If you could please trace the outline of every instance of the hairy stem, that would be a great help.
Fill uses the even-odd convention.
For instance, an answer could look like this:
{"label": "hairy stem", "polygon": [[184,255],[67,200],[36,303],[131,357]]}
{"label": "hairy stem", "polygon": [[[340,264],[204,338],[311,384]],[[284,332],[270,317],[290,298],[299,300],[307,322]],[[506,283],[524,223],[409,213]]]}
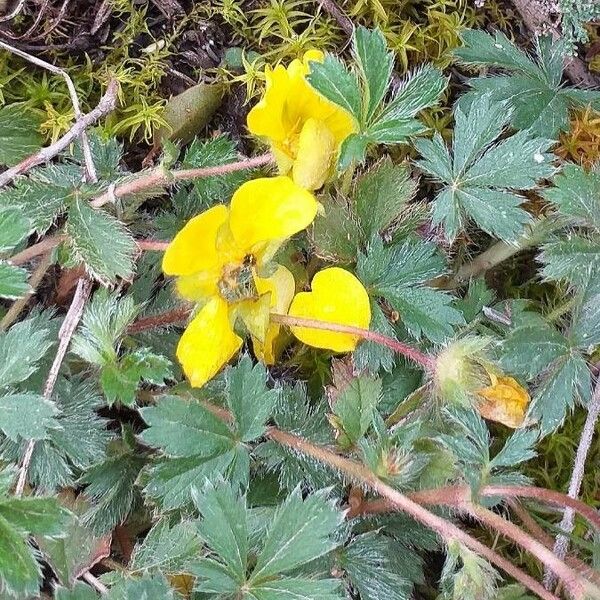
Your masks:
{"label": "hairy stem", "polygon": [[[596,424],[600,415],[600,381],[595,387],[588,409],[587,417],[584,424],[576,454],[572,474],[567,494],[571,498],[576,499],[579,495],[584,475],[586,461],[593,440]],[[575,511],[569,507],[564,512],[559,527],[562,532],[556,538],[554,546],[554,552],[559,559],[564,559],[567,553],[569,545],[569,537],[574,528]],[[546,572],[544,576],[544,583],[547,589],[552,589],[556,583],[556,578],[553,573]]]}
{"label": "hairy stem", "polygon": [[108,190],[91,201],[91,207],[98,208],[121,197],[142,192],[149,189],[165,187],[175,182],[222,175],[242,170],[256,168],[273,162],[273,156],[269,153],[250,158],[245,158],[239,161],[213,167],[209,167],[168,171],[159,166],[147,172],[143,172],[137,176]]}
{"label": "hairy stem", "polygon": [[[547,504],[562,508],[569,507],[589,521],[594,527],[600,531],[600,515],[591,507],[582,502],[563,493],[543,488],[523,486],[485,486],[477,491],[480,497],[523,498],[535,499]],[[466,486],[449,486],[441,488],[416,492],[412,496],[416,501],[431,504],[440,503],[446,499],[456,503],[471,501],[471,489]],[[369,514],[386,512],[390,510],[390,506],[383,498],[362,503],[355,514],[369,513]]]}
{"label": "hairy stem", "polygon": [[[48,237],[16,254],[8,259],[11,264],[20,265],[25,263],[32,259],[53,249],[66,240],[67,236],[63,234],[57,234]],[[145,239],[140,239],[135,242],[141,251],[165,251],[170,242],[164,241]]]}
{"label": "hairy stem", "polygon": [[[506,503],[519,519],[532,536],[549,549],[553,549],[554,541],[553,537],[543,529],[525,508],[518,501],[510,500]],[[574,555],[566,555],[563,560],[570,566],[592,581],[596,586],[600,586],[600,573],[592,568]]]}
{"label": "hairy stem", "polygon": [[404,356],[429,371],[433,370],[434,364],[434,358],[409,345],[379,333],[356,327],[344,325],[313,319],[309,319],[279,314],[270,314],[270,321],[292,327],[302,327],[344,333],[351,334],[363,339],[388,347],[397,353]]}
{"label": "hairy stem", "polygon": [[266,432],[269,438],[291,449],[313,458],[339,471],[357,483],[368,487],[383,497],[396,508],[406,513],[419,522],[435,531],[442,538],[447,542],[456,540],[510,575],[544,600],[558,600],[556,596],[547,591],[541,584],[503,557],[468,534],[452,523],[430,512],[422,506],[381,481],[374,473],[364,466],[323,447],[317,446],[300,437],[272,427]]}

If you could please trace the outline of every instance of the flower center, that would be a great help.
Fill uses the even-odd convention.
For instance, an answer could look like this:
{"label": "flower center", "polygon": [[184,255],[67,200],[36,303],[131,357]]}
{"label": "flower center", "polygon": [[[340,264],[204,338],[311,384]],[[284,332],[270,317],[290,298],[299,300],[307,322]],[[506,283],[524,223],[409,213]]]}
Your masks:
{"label": "flower center", "polygon": [[256,259],[253,254],[249,254],[244,257],[242,263],[229,263],[224,266],[222,271],[221,278],[218,283],[218,287],[221,297],[231,304],[246,299],[258,299],[258,294],[253,275],[253,270],[256,263]]}

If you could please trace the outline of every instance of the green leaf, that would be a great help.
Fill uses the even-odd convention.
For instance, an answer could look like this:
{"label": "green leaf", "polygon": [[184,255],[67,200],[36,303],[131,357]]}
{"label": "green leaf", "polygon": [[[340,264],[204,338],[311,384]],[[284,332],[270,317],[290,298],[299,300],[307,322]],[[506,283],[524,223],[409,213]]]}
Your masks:
{"label": "green leaf", "polygon": [[368,122],[379,107],[388,89],[393,66],[393,54],[388,51],[385,38],[379,29],[369,30],[364,27],[360,26],[354,30],[353,47],[356,61],[366,87],[366,102],[364,102],[366,109],[365,121]]}
{"label": "green leaf", "polygon": [[22,297],[31,291],[28,281],[28,274],[25,269],[15,266],[5,261],[0,260],[0,297],[10,299],[14,299]]}
{"label": "green leaf", "polygon": [[202,514],[203,518],[198,527],[198,531],[203,540],[219,557],[224,562],[229,576],[240,585],[245,581],[248,562],[249,544],[245,498],[235,494],[231,486],[221,482],[215,487],[211,483],[207,483],[202,492],[193,494],[195,504]]}
{"label": "green leaf", "polygon": [[0,500],[0,516],[18,530],[32,534],[47,536],[60,536],[66,524],[68,512],[60,506],[55,498],[8,498]]}
{"label": "green leaf", "polygon": [[247,356],[243,356],[237,366],[228,368],[225,375],[227,398],[227,403],[234,417],[237,436],[242,442],[249,442],[261,436],[265,430],[265,423],[271,415],[278,398],[278,391],[266,388],[267,374],[265,367],[259,363],[253,367],[251,359]]}
{"label": "green leaf", "polygon": [[568,339],[555,329],[543,322],[529,326],[519,327],[508,336],[503,345],[502,367],[507,370],[536,380],[537,384],[530,409],[530,414],[533,419],[538,420],[543,435],[557,428],[563,421],[569,408],[573,407],[575,400],[585,404],[590,394],[590,373],[585,361],[578,351],[570,344]]}
{"label": "green leaf", "polygon": [[307,76],[308,83],[327,99],[345,109],[359,121],[362,121],[361,108],[361,97],[359,85],[355,75],[346,68],[341,60],[331,54],[327,54],[323,62],[310,61],[310,72]]}
{"label": "green leaf", "polygon": [[134,406],[136,398],[135,393],[142,380],[162,386],[164,379],[171,377],[171,363],[167,358],[154,354],[147,349],[140,349],[122,356],[118,363],[110,363],[103,367],[100,378],[100,382],[109,405],[113,405],[117,401],[126,406]]}
{"label": "green leaf", "polygon": [[600,271],[600,236],[596,235],[588,237],[570,233],[566,238],[544,244],[541,248],[541,252],[538,258],[543,265],[540,274],[547,280],[559,281],[565,280],[575,285],[584,285],[589,279],[592,274]]}
{"label": "green leaf", "polygon": [[23,215],[19,209],[7,207],[0,210],[0,253],[4,253],[12,249],[27,236],[30,230],[30,224],[27,218]]}
{"label": "green leaf", "polygon": [[144,572],[158,569],[165,573],[176,573],[184,571],[189,561],[197,556],[201,549],[201,544],[193,524],[188,521],[183,521],[170,526],[167,520],[159,520],[151,529],[141,543],[136,546],[132,555],[129,569],[134,572]]}
{"label": "green leaf", "polygon": [[62,534],[66,520],[67,512],[62,509],[54,498],[1,498],[0,503],[0,590],[10,597],[20,598],[37,595],[41,572],[31,547],[27,539],[30,534],[53,536]]}
{"label": "green leaf", "polygon": [[585,351],[592,352],[595,346],[600,345],[600,290],[595,289],[592,284],[591,289],[586,290],[581,294],[581,298],[573,314],[572,321],[569,333],[569,339],[573,345]]}
{"label": "green leaf", "polygon": [[406,119],[380,119],[369,128],[366,134],[370,142],[386,144],[391,144],[406,143],[410,138],[426,131],[426,127],[419,121],[415,119]]}
{"label": "green leaf", "polygon": [[277,510],[270,525],[261,551],[257,556],[255,568],[250,581],[254,585],[269,578],[275,574],[288,572],[331,551],[337,544],[330,538],[343,520],[343,515],[326,496],[325,492],[317,492],[303,499],[298,487]]}
{"label": "green leaf", "polygon": [[179,508],[187,505],[191,502],[193,489],[202,487],[207,478],[214,478],[224,474],[229,470],[234,471],[237,465],[239,471],[246,477],[249,469],[249,458],[246,450],[242,448],[236,449],[225,452],[221,452],[208,456],[200,454],[178,458],[172,458],[157,463],[148,470],[148,482],[144,489],[145,493],[152,498],[159,500],[164,510]]}
{"label": "green leaf", "polygon": [[490,468],[500,468],[504,467],[511,468],[520,463],[529,460],[537,455],[535,449],[535,445],[539,437],[539,433],[534,429],[518,429],[508,438],[503,447],[492,460],[490,464]]}
{"label": "green leaf", "polygon": [[60,427],[55,419],[58,411],[54,403],[34,393],[16,393],[0,397],[0,429],[6,436],[15,441],[19,438],[39,440],[48,437],[48,429]]}
{"label": "green leaf", "polygon": [[533,378],[553,361],[569,352],[569,344],[565,336],[548,324],[542,322],[529,326],[519,327],[512,331],[503,344],[502,366],[507,371]]}
{"label": "green leaf", "polygon": [[33,170],[28,177],[17,178],[13,186],[5,188],[0,191],[0,206],[7,208],[17,208],[25,218],[29,220],[31,228],[39,234],[44,233],[64,210],[68,200],[73,196],[75,186],[70,185],[70,171],[74,167],[78,174],[79,180],[81,180],[81,172],[78,166],[51,165]]}
{"label": "green leaf", "polygon": [[98,600],[99,597],[92,587],[81,582],[77,582],[72,589],[69,589],[59,586],[55,588],[55,600]]}
{"label": "green leaf", "polygon": [[581,220],[583,224],[600,230],[600,171],[588,171],[577,165],[567,163],[562,170],[554,179],[553,183],[555,187],[544,190],[543,197],[557,206],[561,214]]}
{"label": "green leaf", "polygon": [[573,408],[575,401],[581,404],[586,404],[589,399],[591,391],[591,375],[586,361],[578,354],[573,353],[561,357],[555,361],[543,375],[541,383],[537,388],[530,409],[530,415],[539,422],[541,434],[545,435],[557,429],[563,422],[569,409]]}
{"label": "green leaf", "polygon": [[450,305],[453,299],[449,294],[424,286],[427,281],[439,275],[445,271],[444,261],[434,245],[427,242],[408,240],[402,243],[384,247],[380,238],[374,238],[366,254],[359,256],[357,270],[359,278],[368,288],[372,295],[385,298],[399,314],[405,326],[414,337],[419,338],[423,335],[434,342],[440,342],[453,334],[453,326],[464,322],[462,314]]}
{"label": "green leaf", "polygon": [[357,181],[354,196],[355,209],[367,241],[375,235],[390,228],[394,222],[398,218],[406,204],[411,200],[416,191],[416,182],[410,178],[409,170],[403,165],[394,165],[389,158],[383,160],[360,177]]}
{"label": "green leaf", "polygon": [[117,354],[120,343],[128,328],[138,314],[138,310],[131,296],[120,297],[118,292],[110,293],[105,289],[99,289],[88,303],[83,314],[81,326],[73,338],[71,351],[91,364],[102,367],[108,364],[113,364],[117,362]]}
{"label": "green leaf", "polygon": [[83,262],[88,270],[99,280],[109,282],[115,282],[118,278],[131,279],[133,275],[134,263],[133,258],[137,249],[135,242],[126,228],[122,223],[102,210],[97,210],[91,207],[87,201],[76,198],[71,204],[69,211],[69,217],[66,228],[75,257]]}
{"label": "green leaf", "polygon": [[552,164],[552,156],[548,152],[553,142],[547,139],[535,137],[531,131],[523,131],[497,141],[498,136],[511,115],[505,103],[495,104],[489,95],[477,96],[465,111],[459,105],[455,111],[456,124],[452,151],[455,158],[451,161],[449,150],[444,150],[441,138],[437,137],[432,141],[417,140],[415,145],[423,157],[417,164],[425,171],[444,184],[434,200],[432,210],[432,221],[434,225],[443,225],[447,239],[453,242],[467,217],[472,219],[483,230],[504,240],[511,241],[517,238],[531,218],[520,206],[525,200],[513,191],[534,188],[539,180],[549,177],[556,171]]}
{"label": "green leaf", "polygon": [[37,364],[52,344],[50,337],[50,328],[42,325],[34,318],[30,318],[13,325],[8,331],[0,334],[0,387],[5,388],[24,381],[36,370]]}
{"label": "green leaf", "polygon": [[348,385],[341,390],[332,407],[345,436],[337,441],[345,447],[350,447],[356,444],[365,434],[371,425],[373,420],[376,408],[381,398],[382,385],[380,379],[369,376],[361,376],[351,380]]}
{"label": "green leaf", "polygon": [[95,534],[101,535],[111,530],[117,525],[125,521],[131,510],[139,501],[139,495],[135,483],[145,462],[145,456],[125,451],[124,453],[111,457],[93,466],[85,472],[80,481],[81,485],[86,485],[85,494],[93,503],[91,508],[84,516],[83,523],[91,527]]}
{"label": "green leaf", "polygon": [[366,136],[358,134],[352,133],[343,141],[340,150],[337,167],[338,171],[345,171],[352,163],[360,164],[365,160],[366,152],[370,139]]}
{"label": "green leaf", "polygon": [[[368,341],[363,341],[354,352],[353,356],[356,367],[359,372],[366,370],[372,373],[377,373],[380,369],[389,372],[393,369],[396,357],[394,351],[387,347],[377,343]],[[371,308],[371,321],[369,326],[370,330],[384,335],[396,340],[396,334],[393,327],[376,301],[372,298],[370,302]]]}
{"label": "green leaf", "polygon": [[327,209],[324,214],[317,215],[312,225],[311,236],[315,254],[329,261],[350,263],[356,261],[357,245],[364,236],[357,219],[346,199],[342,197],[328,197],[325,202]]}
{"label": "green leaf", "polygon": [[397,557],[406,552],[405,548],[387,536],[378,535],[375,531],[356,536],[340,553],[340,566],[346,573],[352,585],[359,592],[361,600],[379,600],[384,597],[388,600],[407,600],[411,599],[412,582],[406,579],[404,570]]}
{"label": "green leaf", "polygon": [[454,52],[465,64],[487,68],[491,66],[502,68],[508,74],[499,76],[485,76],[473,79],[469,82],[474,91],[464,95],[458,103],[464,107],[482,95],[489,94],[495,101],[508,101],[512,107],[511,124],[515,129],[527,129],[537,136],[556,138],[560,132],[569,129],[569,109],[600,102],[600,92],[586,90],[582,95],[579,90],[570,90],[561,86],[563,65],[564,48],[562,44],[543,38],[539,39],[534,59],[521,50],[502,33],[489,34],[483,31],[468,31],[462,33],[465,45]]}
{"label": "green leaf", "polygon": [[180,598],[169,585],[162,575],[147,575],[139,579],[123,579],[111,589],[106,600],[173,600]]}
{"label": "green leaf", "polygon": [[81,520],[81,515],[89,508],[89,503],[80,496],[73,500],[62,498],[71,511],[62,536],[55,538],[45,538],[37,536],[36,541],[61,584],[69,586],[84,572],[91,566],[110,554],[111,535],[97,536],[88,528],[84,526]]}
{"label": "green leaf", "polygon": [[222,453],[232,449],[234,444],[231,432],[224,422],[194,400],[187,401],[176,397],[166,397],[161,398],[155,406],[140,409],[141,416],[149,426],[140,436],[143,442],[154,447],[160,447],[168,456],[177,457],[186,457],[199,455],[207,457],[217,453]]}
{"label": "green leaf", "polygon": [[12,166],[38,150],[42,144],[42,139],[38,131],[39,124],[31,114],[24,110],[22,106],[16,104],[0,108],[0,164]]}
{"label": "green leaf", "polygon": [[9,598],[22,598],[37,594],[41,575],[40,567],[33,555],[32,549],[27,542],[27,535],[16,530],[7,520],[0,516],[0,577],[1,585],[0,590],[6,593]]}
{"label": "green leaf", "polygon": [[433,105],[439,101],[448,83],[448,79],[444,77],[440,70],[430,65],[424,65],[409,74],[391,101],[387,104],[379,118],[382,121],[395,121],[411,119],[424,109]]}
{"label": "green leaf", "polygon": [[339,580],[333,579],[323,579],[317,581],[305,578],[284,578],[273,581],[270,581],[261,583],[252,587],[244,597],[250,600],[342,600],[344,597],[341,592]]}
{"label": "green leaf", "polygon": [[[197,200],[186,196],[186,201],[180,212],[188,218],[194,216],[203,209],[210,206],[216,202],[222,202],[228,200],[236,189],[252,175],[252,169],[236,171],[226,175],[198,178],[192,181]],[[182,168],[201,168],[218,166],[238,161],[239,157],[235,144],[227,136],[219,136],[208,140],[195,139],[187,149],[182,164]]]}

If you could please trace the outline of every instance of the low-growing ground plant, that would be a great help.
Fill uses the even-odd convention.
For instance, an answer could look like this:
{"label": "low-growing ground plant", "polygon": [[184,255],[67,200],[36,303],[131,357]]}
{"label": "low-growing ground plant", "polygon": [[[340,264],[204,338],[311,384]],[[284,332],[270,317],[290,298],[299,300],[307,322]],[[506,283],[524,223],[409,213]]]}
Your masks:
{"label": "low-growing ground plant", "polygon": [[[597,422],[600,411],[600,172],[591,124],[600,104],[600,91],[570,85],[565,74],[573,44],[584,37],[574,28],[563,42],[537,36],[529,47],[500,31],[454,27],[486,23],[473,6],[426,2],[432,15],[424,20],[417,2],[407,2],[423,44],[412,48],[392,3],[359,1],[340,6],[323,1],[326,18],[311,4],[276,0],[245,9],[231,0],[186,12],[176,1],[159,9],[178,24],[162,42],[138,58],[125,47],[108,48],[100,76],[88,66],[102,94],[89,93],[82,111],[70,73],[3,41],[6,49],[54,75],[17,71],[13,91],[5,68],[0,115],[0,520],[0,598],[100,599],[373,600],[444,599],[453,600],[600,599]],[[220,14],[232,36],[231,48],[210,74],[228,80],[195,82],[169,100],[158,92],[183,31],[193,19]],[[153,33],[144,8],[121,0],[112,6],[120,40]],[[222,106],[237,93],[244,125]],[[44,99],[25,100],[34,83],[45,87]],[[57,117],[40,123],[42,106]]]}

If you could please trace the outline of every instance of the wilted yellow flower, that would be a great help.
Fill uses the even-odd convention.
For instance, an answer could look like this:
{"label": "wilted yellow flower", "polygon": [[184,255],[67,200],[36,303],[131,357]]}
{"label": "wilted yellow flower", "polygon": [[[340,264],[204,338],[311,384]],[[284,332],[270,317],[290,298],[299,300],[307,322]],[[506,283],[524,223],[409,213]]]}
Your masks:
{"label": "wilted yellow flower", "polygon": [[482,400],[476,407],[483,418],[499,422],[511,428],[517,428],[523,425],[527,408],[529,404],[530,397],[526,389],[519,384],[514,378],[506,376],[498,376],[488,371],[490,385],[477,391]]}
{"label": "wilted yellow flower", "polygon": [[232,329],[239,316],[252,335],[257,354],[268,361],[273,359],[272,343],[279,330],[277,325],[269,325],[269,313],[271,309],[285,313],[296,289],[293,277],[283,266],[275,265],[273,270],[268,270],[270,261],[283,242],[309,225],[316,215],[318,203],[312,194],[294,183],[288,176],[252,180],[242,185],[233,196],[230,207],[218,205],[191,219],[177,235],[165,253],[162,264],[165,274],[177,277],[177,289],[184,298],[204,304],[179,340],[177,356],[192,386],[200,387],[215,375],[239,350],[243,341]]}
{"label": "wilted yellow flower", "polygon": [[[311,284],[312,292],[300,292],[294,297],[289,310],[289,316],[311,319],[366,329],[369,327],[371,316],[369,297],[362,283],[352,273],[337,267],[323,269],[315,275]],[[291,327],[292,331],[299,340],[310,346],[333,350],[337,352],[349,352],[355,349],[360,337],[350,334],[305,327]]]}
{"label": "wilted yellow flower", "polygon": [[273,70],[268,64],[265,69],[266,87],[263,98],[249,113],[247,119],[248,128],[253,134],[267,138],[281,174],[290,174],[295,182],[306,189],[313,190],[321,187],[331,172],[342,143],[349,135],[357,130],[357,124],[350,113],[318,94],[306,81],[306,75],[310,72],[309,61],[323,62],[323,52],[312,50],[305,53],[302,61],[296,59],[286,68],[278,64]]}

